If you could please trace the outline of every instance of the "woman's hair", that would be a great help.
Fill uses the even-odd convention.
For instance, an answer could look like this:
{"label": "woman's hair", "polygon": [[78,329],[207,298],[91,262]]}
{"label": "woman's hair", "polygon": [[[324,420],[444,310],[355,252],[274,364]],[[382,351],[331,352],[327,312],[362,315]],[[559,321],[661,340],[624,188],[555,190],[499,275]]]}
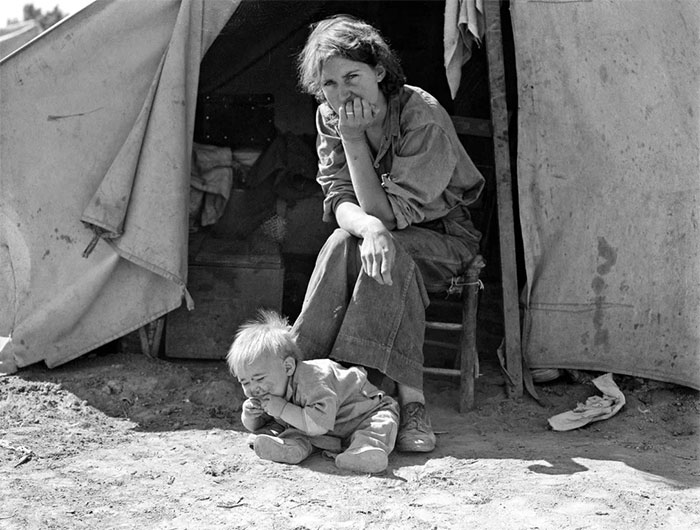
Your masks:
{"label": "woman's hair", "polygon": [[274,355],[282,360],[291,356],[297,361],[301,359],[300,351],[296,343],[296,338],[292,331],[287,319],[270,310],[260,310],[256,319],[244,323],[238,330],[234,341],[227,354],[226,359],[230,370],[233,375],[238,374],[241,368],[250,364],[265,355]]}
{"label": "woman's hair", "polygon": [[297,58],[297,67],[301,89],[306,92],[315,96],[320,103],[325,100],[320,82],[320,77],[324,62],[333,56],[367,64],[372,67],[383,66],[386,72],[384,78],[379,84],[381,90],[388,97],[398,92],[405,82],[405,76],[397,56],[377,29],[363,21],[348,15],[336,15],[311,25],[311,32],[302,51]]}

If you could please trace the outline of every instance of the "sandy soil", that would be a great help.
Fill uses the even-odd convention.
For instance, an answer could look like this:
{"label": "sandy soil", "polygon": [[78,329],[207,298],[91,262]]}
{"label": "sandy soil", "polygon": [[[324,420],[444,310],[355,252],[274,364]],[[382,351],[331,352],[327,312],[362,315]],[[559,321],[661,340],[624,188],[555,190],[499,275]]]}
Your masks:
{"label": "sandy soil", "polygon": [[242,395],[222,362],[157,360],[131,353],[93,353],[51,371],[39,364],[0,379],[0,528],[80,529],[85,528],[211,529],[462,529],[700,529],[700,468],[698,454],[700,398],[697,392],[665,384],[618,376],[614,378],[627,398],[627,405],[615,416],[571,432],[554,432],[548,428],[547,417],[570,409],[598,391],[592,384],[565,378],[537,387],[546,404],[542,407],[529,397],[509,401],[495,367],[486,366],[478,384],[478,408],[462,416],[455,411],[455,382],[431,378],[426,383],[433,424],[439,435],[439,446],[432,455],[392,454],[388,471],[376,476],[353,475],[336,469],[332,461],[317,454],[298,467],[260,461],[249,448],[238,414]]}

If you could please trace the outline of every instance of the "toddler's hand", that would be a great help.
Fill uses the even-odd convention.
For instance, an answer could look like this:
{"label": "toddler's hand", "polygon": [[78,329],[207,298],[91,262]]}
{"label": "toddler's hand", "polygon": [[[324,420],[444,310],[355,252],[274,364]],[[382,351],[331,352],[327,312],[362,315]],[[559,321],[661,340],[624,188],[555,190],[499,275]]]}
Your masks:
{"label": "toddler's hand", "polygon": [[266,413],[259,398],[249,398],[244,401],[242,406],[244,414],[249,417],[258,417]]}
{"label": "toddler's hand", "polygon": [[286,400],[278,396],[273,396],[269,395],[262,398],[262,406],[265,412],[271,416],[279,418],[287,402]]}

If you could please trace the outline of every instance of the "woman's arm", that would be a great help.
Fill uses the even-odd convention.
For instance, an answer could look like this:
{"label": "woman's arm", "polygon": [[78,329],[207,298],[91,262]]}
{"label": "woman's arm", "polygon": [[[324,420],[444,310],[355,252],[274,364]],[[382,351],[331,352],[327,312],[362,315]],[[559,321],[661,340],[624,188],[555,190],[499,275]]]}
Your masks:
{"label": "woman's arm", "polygon": [[364,213],[377,219],[389,230],[393,230],[396,226],[396,220],[385,191],[382,187],[373,166],[371,151],[367,140],[363,132],[362,137],[351,139],[343,138],[343,146],[354,190],[361,209]]}
{"label": "woman's arm", "polygon": [[338,128],[355,195],[362,210],[367,214],[380,220],[388,230],[393,230],[396,226],[396,220],[388,199],[374,168],[371,150],[368,142],[367,133],[372,127],[382,127],[378,122],[381,118],[366,100],[360,98],[356,98],[340,107],[338,118]]}
{"label": "woman's arm", "polygon": [[337,205],[335,215],[339,226],[362,240],[360,250],[363,270],[380,284],[392,285],[391,273],[395,255],[395,246],[389,231],[396,228],[396,220],[389,201],[373,166],[372,155],[366,134],[367,130],[375,120],[374,112],[365,100],[355,99],[339,109],[339,130],[346,161],[354,193],[359,205],[349,202],[344,202]]}
{"label": "woman's arm", "polygon": [[395,245],[389,230],[381,220],[374,216],[366,214],[361,207],[351,202],[343,202],[337,206],[335,212],[336,220],[339,226],[353,235],[361,239],[360,250],[362,265],[366,274],[382,285],[392,285],[391,273],[396,253]]}

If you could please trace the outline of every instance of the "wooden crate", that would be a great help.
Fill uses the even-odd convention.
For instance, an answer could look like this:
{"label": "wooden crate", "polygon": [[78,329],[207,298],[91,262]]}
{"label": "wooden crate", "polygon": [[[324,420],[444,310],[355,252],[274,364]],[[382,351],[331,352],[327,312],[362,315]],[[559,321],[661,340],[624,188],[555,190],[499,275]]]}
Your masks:
{"label": "wooden crate", "polygon": [[284,276],[284,269],[279,246],[272,242],[247,242],[210,239],[205,241],[190,260],[188,276],[188,289],[195,302],[195,309],[189,312],[184,305],[166,316],[164,357],[202,359],[224,359],[239,325],[254,317],[259,308],[273,309],[281,313]]}

